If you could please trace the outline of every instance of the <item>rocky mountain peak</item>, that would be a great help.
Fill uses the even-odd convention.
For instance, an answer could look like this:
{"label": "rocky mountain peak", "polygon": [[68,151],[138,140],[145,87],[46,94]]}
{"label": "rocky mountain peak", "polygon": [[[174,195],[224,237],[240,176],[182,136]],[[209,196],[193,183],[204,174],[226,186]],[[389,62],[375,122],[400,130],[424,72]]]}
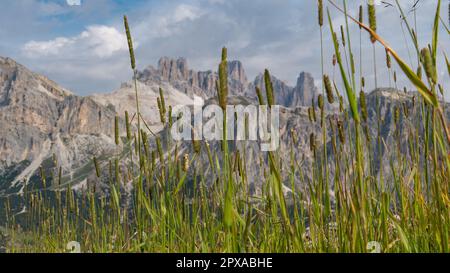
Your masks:
{"label": "rocky mountain peak", "polygon": [[189,72],[187,60],[185,58],[181,58],[175,59],[167,57],[162,57],[158,62],[158,71],[164,80],[171,82],[176,81],[184,81],[188,80],[189,76]]}
{"label": "rocky mountain peak", "polygon": [[19,70],[24,71],[22,72],[27,71],[22,67],[21,69],[20,65],[13,60],[9,58],[0,57],[0,85],[4,85],[6,82],[10,83],[15,80],[19,72]]}
{"label": "rocky mountain peak", "polygon": [[[100,143],[113,143],[111,136],[114,132],[113,128],[115,112],[94,102],[89,98],[85,98],[74,95],[54,82],[43,76],[33,72],[9,58],[0,58],[0,126],[2,133],[0,137],[0,169],[27,161],[31,165],[18,176],[18,180],[26,180],[42,163],[48,157],[53,153],[63,162],[84,162],[90,157],[89,153],[74,153],[79,148],[72,146],[69,150],[68,145],[80,145],[80,147],[88,147],[86,142],[82,143],[77,142],[82,135],[85,140]],[[69,168],[70,163],[63,166]],[[102,136],[106,140],[101,140]],[[68,141],[63,141],[64,137]]]}
{"label": "rocky mountain peak", "polygon": [[[218,73],[212,70],[204,71],[198,71],[190,69],[187,60],[184,58],[179,58],[161,57],[158,62],[157,68],[150,66],[142,71],[138,72],[138,80],[149,85],[154,84],[170,83],[171,85],[188,95],[196,95],[205,98],[210,98],[216,95],[216,88],[215,84],[218,77]],[[230,83],[230,94],[241,94],[246,91],[248,84],[247,77],[243,65],[240,61],[230,61],[228,64],[228,72]]]}
{"label": "rocky mountain peak", "polygon": [[15,61],[12,59],[8,57],[4,57],[0,56],[0,67],[3,69],[10,67],[10,68],[19,66],[19,64]]}
{"label": "rocky mountain peak", "polygon": [[6,103],[6,100],[19,96],[22,92],[26,92],[23,96],[30,96],[35,93],[41,95],[43,94],[52,98],[53,99],[62,100],[66,97],[72,95],[72,93],[46,77],[30,71],[25,67],[10,58],[0,57],[0,102]]}
{"label": "rocky mountain peak", "polygon": [[[274,90],[275,96],[275,100],[277,104],[285,106],[289,106],[290,105],[289,100],[290,95],[292,92],[293,88],[289,86],[283,81],[279,79],[272,75],[271,74],[271,79]],[[258,87],[260,88],[264,96],[265,96],[266,91],[265,86],[264,76],[261,72],[255,79],[252,84],[250,84],[249,90],[250,94],[256,94],[255,92],[255,88]]]}
{"label": "rocky mountain peak", "polygon": [[300,73],[297,79],[297,87],[302,86],[310,86],[314,85],[314,79],[312,75],[309,73],[304,71]]}
{"label": "rocky mountain peak", "polygon": [[[313,98],[318,95],[317,88],[314,83],[314,79],[311,74],[305,72],[301,72],[298,78],[296,86],[294,87],[289,86],[288,84],[272,75],[271,78],[275,93],[276,97],[276,103],[286,107],[310,106]],[[259,74],[249,88],[250,94],[254,94],[254,90],[257,85],[265,94],[264,74]]]}
{"label": "rocky mountain peak", "polygon": [[230,79],[238,82],[242,84],[242,85],[246,85],[248,83],[247,76],[244,69],[243,65],[240,61],[236,60],[235,60],[228,63],[228,72]]}
{"label": "rocky mountain peak", "polygon": [[318,96],[318,91],[316,85],[315,87],[314,79],[310,73],[305,72],[301,72],[297,79],[297,83],[293,91],[292,98],[291,96],[292,105],[305,105],[303,106],[311,105],[312,99]]}

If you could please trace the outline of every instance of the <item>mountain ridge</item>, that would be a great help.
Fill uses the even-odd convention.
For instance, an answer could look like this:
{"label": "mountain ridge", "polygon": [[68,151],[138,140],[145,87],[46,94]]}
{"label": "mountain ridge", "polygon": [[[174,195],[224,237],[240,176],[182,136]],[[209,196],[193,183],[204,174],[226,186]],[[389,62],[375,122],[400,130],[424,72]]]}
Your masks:
{"label": "mountain ridge", "polygon": [[[22,192],[29,183],[34,183],[33,187],[38,189],[40,180],[39,167],[45,166],[45,173],[50,177],[60,170],[59,187],[69,187],[79,190],[89,185],[98,183],[92,161],[92,157],[98,157],[102,166],[107,166],[109,158],[124,150],[123,144],[116,146],[114,136],[114,119],[119,116],[120,137],[124,137],[126,133],[123,117],[126,110],[133,117],[136,107],[135,92],[132,79],[113,92],[82,97],[76,95],[8,58],[0,58],[0,127],[2,131],[0,138],[0,195]],[[138,73],[138,90],[141,103],[142,115],[149,129],[157,135],[162,135],[165,128],[161,125],[156,101],[161,87],[167,104],[173,106],[180,104],[189,105],[194,104],[190,93],[180,90],[180,86],[195,87],[192,75],[196,77],[216,77],[214,72],[196,72],[188,68],[186,60],[176,61],[167,58],[162,60],[157,68],[149,67]],[[290,134],[292,130],[298,133],[298,141],[295,159],[303,163],[305,177],[309,176],[308,170],[312,161],[312,155],[309,149],[309,138],[311,133],[321,135],[320,124],[309,122],[307,107],[318,93],[311,75],[302,71],[296,87],[291,87],[272,76],[277,102],[282,105],[280,125],[281,141],[280,156],[287,157],[283,151],[288,151],[291,144]],[[419,113],[411,103],[415,94],[389,89],[379,89],[367,95],[367,104],[369,116],[368,127],[375,131],[376,98],[379,99],[383,120],[382,135],[386,142],[392,144],[396,126],[393,121],[395,107],[406,107],[412,112]],[[249,83],[241,62],[230,62],[230,103],[253,104],[258,103],[253,90],[257,85],[264,90],[262,73]],[[249,151],[249,163],[256,164],[260,152],[258,143],[249,143],[244,145]],[[197,91],[211,102],[217,99],[215,91],[206,92],[210,86],[198,83]],[[344,119],[345,115],[334,108],[326,108],[326,120]],[[252,175],[255,179],[253,189],[258,192],[257,178],[262,169],[251,168]],[[388,161],[390,152],[381,147],[382,159]],[[181,144],[179,151],[190,151],[190,142]],[[401,128],[406,132],[409,125],[405,123]],[[219,153],[220,145],[211,143]],[[243,90],[244,82],[249,85]]]}
{"label": "mountain ridge", "polygon": [[[138,72],[137,79],[144,83],[152,82],[157,83],[168,82],[181,91],[190,96],[196,95],[206,99],[216,96],[216,82],[218,79],[218,72],[213,70],[201,71],[190,69],[187,59],[182,57],[176,58],[171,57],[161,57],[156,68],[151,65]],[[318,96],[317,88],[314,83],[314,79],[310,73],[305,72],[301,72],[298,77],[296,86],[291,87],[283,81],[272,75],[272,79],[275,89],[281,92],[277,93],[277,101],[283,106],[287,107],[306,106],[310,106],[312,99]],[[238,60],[228,61],[228,67],[229,89],[230,94],[235,96],[244,95],[249,97],[256,101],[255,86],[265,90],[263,76],[262,74],[257,75],[253,81],[248,80],[243,63]]]}
{"label": "mountain ridge", "polygon": [[[112,148],[113,127],[115,114],[112,110],[100,105],[90,98],[77,96],[48,79],[31,71],[9,58],[1,58],[0,63],[0,127],[2,131],[0,138],[0,169],[8,168],[22,162],[29,162],[28,166],[12,181],[5,181],[13,187],[23,180],[25,185],[45,160],[53,156],[57,161],[65,163],[61,166],[63,172],[70,172],[70,168],[75,168],[99,149],[107,150]],[[92,147],[96,140],[108,139],[101,142],[97,148]],[[0,185],[0,190],[5,188],[5,185]],[[76,153],[84,149],[85,153]],[[106,145],[109,141],[111,145]],[[89,153],[89,148],[93,149]]]}

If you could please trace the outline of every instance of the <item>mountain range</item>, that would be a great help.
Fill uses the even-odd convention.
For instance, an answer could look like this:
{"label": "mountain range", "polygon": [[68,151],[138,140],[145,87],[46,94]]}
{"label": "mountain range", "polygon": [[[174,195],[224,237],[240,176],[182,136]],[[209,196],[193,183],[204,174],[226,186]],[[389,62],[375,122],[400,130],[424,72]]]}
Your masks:
{"label": "mountain range", "polygon": [[[36,175],[40,167],[54,160],[61,166],[62,176],[73,185],[85,180],[88,174],[78,175],[77,170],[81,170],[89,164],[93,156],[112,154],[116,149],[113,137],[115,116],[124,117],[124,111],[135,112],[135,94],[132,80],[122,84],[118,90],[105,94],[96,94],[85,97],[78,96],[47,78],[31,71],[24,66],[9,58],[0,57],[0,195],[23,191],[24,186]],[[161,87],[164,91],[167,105],[193,105],[193,94],[206,99],[215,98],[218,73],[211,71],[197,71],[190,69],[186,59],[182,58],[175,59],[164,57],[159,60],[157,68],[149,66],[136,74],[142,109],[142,114],[148,125],[155,133],[163,129],[158,117],[157,97]],[[299,75],[297,87],[292,87],[273,77],[274,88],[281,91],[277,93],[277,102],[287,107],[305,106],[311,103],[311,98],[317,95],[317,89],[314,85],[314,80],[310,74],[303,72]],[[258,86],[264,89],[262,74],[250,83],[241,61],[231,61],[228,66],[230,96],[244,96],[251,102],[256,102],[254,87]],[[124,121],[120,119],[121,126]]]}
{"label": "mountain range", "polygon": [[[111,156],[123,152],[124,146],[116,146],[114,136],[114,124],[116,116],[119,116],[119,127],[125,129],[124,112],[128,111],[132,115],[136,112],[133,79],[123,84],[116,91],[84,97],[78,96],[47,78],[31,71],[22,65],[9,58],[0,58],[0,197],[17,195],[30,188],[38,190],[41,186],[41,172],[45,173],[54,190],[68,188],[80,190],[93,184],[101,189],[104,185],[95,178],[95,171],[92,161],[93,156],[98,157],[101,169],[106,169]],[[216,99],[216,82],[219,75],[214,71],[197,71],[190,69],[186,59],[182,58],[175,59],[164,57],[159,60],[157,67],[149,66],[136,74],[140,99],[142,115],[147,127],[155,134],[162,134],[165,128],[160,124],[157,102],[160,87],[162,88],[167,105],[193,105],[193,95],[200,96],[210,103]],[[304,171],[302,175],[307,180],[311,175],[311,167],[313,155],[309,148],[310,136],[312,132],[320,136],[321,128],[319,123],[310,123],[308,116],[308,108],[319,92],[310,73],[302,72],[298,77],[296,86],[292,87],[272,75],[276,100],[282,107],[280,125],[281,139],[280,156],[288,163],[290,159],[289,151],[294,147],[294,159]],[[394,112],[397,107],[408,108],[412,115],[418,115],[420,109],[413,104],[415,94],[387,88],[376,90],[367,95],[368,120],[367,125],[370,135],[377,136],[377,108],[383,120],[380,132],[382,139],[388,144],[396,142],[394,136],[398,126],[394,120]],[[233,61],[228,63],[229,85],[229,102],[236,104],[257,104],[255,90],[257,86],[264,90],[263,75],[258,75],[253,81],[249,81],[241,61]],[[230,149],[245,150],[253,191],[256,195],[260,188],[258,177],[263,176],[265,161],[256,142],[234,142]],[[392,151],[386,150],[384,145],[375,149],[377,158],[382,158],[387,162],[379,162],[377,168],[388,165]],[[327,120],[345,120],[344,115],[335,106],[326,110]],[[402,138],[401,146],[406,148],[410,123],[402,120],[400,131]],[[185,152],[192,150],[191,143],[182,143],[180,149]],[[292,143],[291,132],[296,132],[299,142]],[[213,149],[220,150],[220,143],[211,143]],[[119,133],[125,137],[126,131],[122,129]],[[328,150],[327,155],[332,159],[332,153]],[[329,140],[333,132],[328,130]],[[390,170],[385,170],[387,177]]]}

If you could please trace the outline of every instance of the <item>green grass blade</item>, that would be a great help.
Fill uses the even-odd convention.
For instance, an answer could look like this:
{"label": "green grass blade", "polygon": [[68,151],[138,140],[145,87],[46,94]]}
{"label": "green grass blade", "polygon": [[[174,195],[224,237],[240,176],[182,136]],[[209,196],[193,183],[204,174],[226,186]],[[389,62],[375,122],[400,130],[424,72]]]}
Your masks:
{"label": "green grass blade", "polygon": [[444,54],[446,61],[447,69],[449,76],[450,74],[450,63],[448,59],[446,54],[444,52]]}
{"label": "green grass blade", "polygon": [[432,36],[432,53],[434,65],[436,66],[437,61],[436,60],[438,43],[439,25],[440,10],[441,4],[441,0],[438,0],[437,8],[436,9],[436,13],[434,21]]}

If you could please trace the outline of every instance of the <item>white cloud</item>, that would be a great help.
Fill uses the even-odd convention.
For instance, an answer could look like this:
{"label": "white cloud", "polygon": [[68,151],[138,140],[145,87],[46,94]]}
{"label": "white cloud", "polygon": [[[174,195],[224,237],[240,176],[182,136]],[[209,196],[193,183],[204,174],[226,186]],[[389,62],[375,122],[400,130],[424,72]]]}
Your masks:
{"label": "white cloud", "polygon": [[60,51],[61,49],[70,44],[74,41],[68,38],[60,37],[50,41],[43,41],[39,42],[35,41],[31,41],[27,43],[23,46],[23,52],[29,57],[47,56],[52,55],[57,55]]}
{"label": "white cloud", "polygon": [[157,38],[163,38],[172,36],[180,32],[180,29],[185,25],[198,19],[206,13],[202,8],[196,6],[184,4],[178,4],[180,5],[169,6],[169,7],[151,15],[136,25],[136,33],[142,40]]}
{"label": "white cloud", "polygon": [[[319,84],[321,76],[319,28],[317,24],[316,9],[316,1],[279,0],[259,0],[257,5],[253,1],[231,0],[175,0],[171,1],[155,1],[128,12],[133,36],[140,46],[136,51],[137,63],[140,68],[150,65],[155,65],[161,56],[186,57],[192,69],[201,70],[216,69],[220,56],[220,49],[224,46],[228,46],[230,59],[242,60],[250,80],[266,68],[279,78],[285,80],[291,85],[295,84],[299,72],[304,71],[311,72]],[[48,37],[50,32],[39,32],[38,28],[25,28],[19,32],[27,34],[22,37],[34,37],[33,40],[20,47],[23,63],[40,72],[44,72],[53,79],[82,94],[112,90],[120,85],[120,81],[129,80],[129,60],[125,38],[123,34],[121,16],[109,17],[110,26],[92,26],[74,36],[64,36],[45,41],[43,37]],[[409,63],[416,63],[413,47],[406,48],[397,9],[380,5],[377,9],[379,34]],[[436,1],[421,1],[418,7],[418,13],[417,20],[420,46],[424,48],[430,41]],[[363,72],[366,79],[366,91],[373,89],[372,46],[368,35],[364,32],[362,43]],[[331,62],[333,51],[328,23],[324,28],[325,73],[332,75],[333,69]],[[390,85],[384,64],[385,53],[381,47],[377,45],[378,82],[380,86]],[[350,23],[350,30],[356,62],[359,67],[359,27]],[[440,39],[440,71],[447,71],[441,53],[450,46],[443,29]],[[330,7],[333,23],[336,29],[345,24],[344,16],[334,8]],[[366,9],[367,0],[348,1],[349,14],[356,15],[360,4]],[[402,77],[398,67],[394,64],[399,80],[398,87],[411,86],[406,78]],[[103,2],[105,7],[108,0],[83,1],[82,9],[89,4]],[[449,78],[442,74],[441,80],[447,90],[450,85]],[[410,10],[411,1],[401,1],[406,13]],[[0,18],[0,22],[7,25],[11,21]],[[11,26],[7,28],[0,28],[1,36],[6,29],[15,29]],[[337,85],[341,87],[339,75],[336,71]],[[408,13],[408,19],[412,22],[414,13]],[[100,21],[92,19],[89,24]],[[25,20],[30,16],[20,15]],[[407,32],[405,38],[410,42]],[[446,10],[442,9],[443,18]],[[4,41],[0,41],[0,48]]]}
{"label": "white cloud", "polygon": [[68,0],[66,1],[69,6],[80,6],[81,4],[81,0]]}
{"label": "white cloud", "polygon": [[198,8],[193,6],[182,4],[178,6],[177,6],[173,15],[174,20],[175,24],[185,20],[194,20],[200,17],[203,12]]}
{"label": "white cloud", "polygon": [[28,42],[22,47],[22,51],[27,57],[34,58],[53,56],[63,56],[66,58],[73,58],[91,56],[102,58],[112,57],[117,52],[127,50],[127,44],[125,36],[113,27],[98,25],[86,27],[87,29],[77,36],[71,37],[60,37],[47,41],[32,41]]}

